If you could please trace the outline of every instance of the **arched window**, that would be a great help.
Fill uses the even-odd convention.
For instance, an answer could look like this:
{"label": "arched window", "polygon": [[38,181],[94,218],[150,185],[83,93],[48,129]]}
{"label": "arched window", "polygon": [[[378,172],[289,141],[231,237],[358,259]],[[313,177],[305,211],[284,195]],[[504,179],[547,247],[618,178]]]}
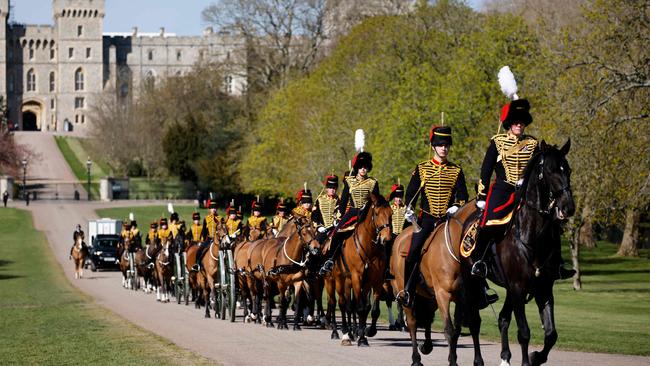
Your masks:
{"label": "arched window", "polygon": [[54,92],[56,87],[55,80],[55,74],[52,70],[49,75],[49,90],[50,92]]}
{"label": "arched window", "polygon": [[84,90],[84,74],[82,68],[78,68],[75,72],[75,91],[80,91]]}
{"label": "arched window", "polygon": [[144,79],[145,87],[150,89],[154,87],[155,87],[155,76],[153,71],[151,70],[149,70],[146,74]]}
{"label": "arched window", "polygon": [[27,73],[27,91],[35,91],[36,89],[36,76],[34,70],[35,69],[30,69]]}

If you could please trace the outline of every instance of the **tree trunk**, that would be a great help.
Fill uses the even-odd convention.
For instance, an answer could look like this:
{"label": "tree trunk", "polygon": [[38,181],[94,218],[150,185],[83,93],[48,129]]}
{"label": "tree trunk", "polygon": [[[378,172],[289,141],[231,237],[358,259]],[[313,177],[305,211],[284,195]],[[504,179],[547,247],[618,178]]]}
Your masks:
{"label": "tree trunk", "polygon": [[579,263],[579,259],[580,247],[579,238],[582,225],[579,227],[575,225],[570,225],[569,236],[568,238],[569,240],[573,270],[577,271],[573,278],[573,288],[577,291],[582,289],[581,274]]}
{"label": "tree trunk", "polygon": [[633,209],[626,209],[626,216],[624,232],[623,238],[618,251],[616,255],[635,257],[639,255],[637,247],[639,233],[640,211]]}
{"label": "tree trunk", "polygon": [[585,203],[581,213],[581,225],[579,229],[577,234],[578,236],[577,240],[579,245],[589,248],[596,248],[596,242],[593,233],[593,213],[591,207],[589,203]]}

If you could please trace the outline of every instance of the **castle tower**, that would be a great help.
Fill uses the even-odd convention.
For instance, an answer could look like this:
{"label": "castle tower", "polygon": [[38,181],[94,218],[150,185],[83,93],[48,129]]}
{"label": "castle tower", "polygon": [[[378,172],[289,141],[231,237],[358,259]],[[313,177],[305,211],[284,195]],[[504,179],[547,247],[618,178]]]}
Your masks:
{"label": "castle tower", "polygon": [[53,0],[54,31],[58,41],[56,59],[58,64],[57,103],[60,107],[56,111],[58,123],[57,129],[60,130],[66,121],[72,124],[75,129],[85,129],[89,122],[88,115],[89,106],[93,104],[93,98],[103,91],[103,19],[105,15],[105,0]]}
{"label": "castle tower", "polygon": [[0,0],[0,96],[6,104],[7,102],[7,55],[7,45],[6,41],[7,37],[7,23],[9,15],[9,0]]}

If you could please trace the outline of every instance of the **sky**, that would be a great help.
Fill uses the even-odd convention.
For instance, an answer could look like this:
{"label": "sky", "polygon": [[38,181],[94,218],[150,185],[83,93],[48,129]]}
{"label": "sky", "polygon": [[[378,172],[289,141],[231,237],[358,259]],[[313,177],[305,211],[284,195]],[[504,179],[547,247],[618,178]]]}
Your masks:
{"label": "sky", "polygon": [[[130,32],[132,28],[137,26],[140,32],[159,32],[160,27],[164,27],[166,32],[181,35],[200,35],[206,26],[201,20],[201,12],[205,7],[214,2],[214,0],[105,0],[106,15],[104,19],[104,32]],[[51,6],[52,0],[10,0],[13,7],[12,20],[19,23],[32,24],[53,24]],[[467,2],[474,7],[483,0],[471,0]]]}

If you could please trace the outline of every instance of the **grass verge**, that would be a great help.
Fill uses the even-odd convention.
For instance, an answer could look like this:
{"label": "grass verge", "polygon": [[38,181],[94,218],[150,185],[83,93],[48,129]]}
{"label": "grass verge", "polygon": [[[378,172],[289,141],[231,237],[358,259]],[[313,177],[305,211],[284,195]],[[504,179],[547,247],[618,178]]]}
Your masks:
{"label": "grass verge", "polygon": [[0,248],[0,287],[2,291],[0,298],[0,322],[2,330],[0,334],[0,358],[2,365],[73,365],[84,364],[107,365],[123,364],[132,365],[205,365],[214,363],[170,343],[125,321],[108,311],[93,304],[91,300],[72,287],[60,271],[42,234],[33,229],[31,217],[28,212],[15,209],[1,209],[0,214],[0,235],[3,239]]}
{"label": "grass verge", "polygon": [[[78,181],[82,183],[85,189],[88,177],[86,163],[87,155],[85,156],[85,151],[82,147],[78,138],[65,137],[61,136],[55,136],[55,140],[59,149],[73,172]],[[99,197],[99,185],[98,180],[106,175],[99,165],[93,162],[91,169],[91,181],[96,183],[91,183],[91,192],[94,197]]]}

